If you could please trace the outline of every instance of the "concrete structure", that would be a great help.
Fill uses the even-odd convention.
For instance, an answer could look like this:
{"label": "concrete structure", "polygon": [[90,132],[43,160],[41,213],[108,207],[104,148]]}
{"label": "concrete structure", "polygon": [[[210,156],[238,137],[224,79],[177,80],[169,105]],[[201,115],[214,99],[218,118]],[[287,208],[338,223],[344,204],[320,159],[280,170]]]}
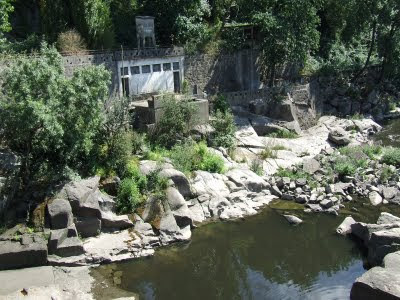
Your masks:
{"label": "concrete structure", "polygon": [[154,24],[154,17],[146,16],[137,16],[136,19],[137,44],[139,49],[146,48],[151,48],[156,47],[155,33]]}
{"label": "concrete structure", "polygon": [[181,84],[183,80],[184,72],[184,56],[177,53],[175,55],[169,56],[164,56],[160,57],[156,56],[147,58],[140,57],[130,60],[124,60],[117,61],[118,77],[120,95],[132,96],[136,95],[166,92],[172,92],[179,93],[181,90]]}

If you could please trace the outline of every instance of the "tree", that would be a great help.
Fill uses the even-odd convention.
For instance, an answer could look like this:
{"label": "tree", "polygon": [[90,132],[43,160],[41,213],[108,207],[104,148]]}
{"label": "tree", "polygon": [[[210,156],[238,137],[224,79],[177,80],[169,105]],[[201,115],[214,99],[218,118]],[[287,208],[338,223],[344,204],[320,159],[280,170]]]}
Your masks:
{"label": "tree", "polygon": [[286,63],[291,63],[302,64],[306,59],[308,54],[319,46],[319,33],[317,29],[319,22],[317,12],[319,5],[319,1],[309,0],[302,1],[298,0],[268,0],[266,10],[259,12],[255,12],[253,19],[255,23],[259,26],[262,36],[260,59],[260,71],[264,81],[268,80],[268,84],[272,86],[276,76],[276,70],[278,66],[282,66]]}
{"label": "tree", "polygon": [[95,136],[103,121],[103,112],[104,104],[108,96],[108,86],[111,74],[102,67],[91,67],[78,70],[71,79],[64,76],[61,57],[55,49],[43,45],[39,56],[33,57],[21,57],[2,75],[3,93],[0,99],[0,121],[2,125],[1,136],[1,141],[22,158],[22,176],[24,185],[41,172],[62,169],[67,166],[78,171],[84,171],[89,159],[89,154],[96,145]]}
{"label": "tree", "polygon": [[9,21],[9,16],[14,10],[14,8],[12,4],[15,1],[13,0],[1,0],[0,3],[0,36],[2,32],[7,32],[11,31],[11,25]]}

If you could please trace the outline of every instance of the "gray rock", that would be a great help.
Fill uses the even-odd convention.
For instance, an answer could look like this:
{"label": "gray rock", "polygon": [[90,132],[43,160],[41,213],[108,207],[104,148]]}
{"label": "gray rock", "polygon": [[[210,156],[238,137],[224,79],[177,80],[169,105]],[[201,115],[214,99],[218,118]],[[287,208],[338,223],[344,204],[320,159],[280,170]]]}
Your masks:
{"label": "gray rock", "polygon": [[322,207],[318,204],[314,204],[308,203],[307,202],[306,207],[310,208],[312,212],[321,212],[323,211]]}
{"label": "gray rock", "polygon": [[391,214],[386,212],[382,212],[379,218],[378,219],[377,223],[378,225],[387,224],[400,223],[400,218],[395,216]]}
{"label": "gray rock", "polygon": [[184,197],[190,197],[192,194],[190,185],[189,181],[185,175],[181,172],[177,170],[169,168],[170,169],[164,169],[158,174],[161,176],[172,180],[173,181],[175,186]]}
{"label": "gray rock", "polygon": [[164,163],[160,164],[159,162],[147,160],[142,160],[144,161],[140,161],[139,167],[140,171],[142,174],[147,176],[148,175],[159,170],[160,171],[164,169],[173,169],[173,167],[172,165],[168,163]]}
{"label": "gray rock", "polygon": [[160,222],[160,239],[163,245],[165,245],[169,244],[173,242],[182,241],[186,241],[190,239],[191,235],[190,225],[183,228],[180,228],[176,222],[175,217],[171,214],[173,213],[168,213],[164,215],[163,215]]}
{"label": "gray rock", "polygon": [[373,232],[368,243],[368,261],[371,265],[375,266],[376,265],[380,265],[384,257],[388,254],[392,252],[400,250],[400,228],[393,228],[390,229]]}
{"label": "gray rock", "polygon": [[377,267],[371,269],[365,273],[359,278],[356,281],[352,286],[350,298],[353,300],[373,300],[377,299],[382,300],[391,300],[400,299],[400,273],[398,269],[395,270]]}
{"label": "gray rock", "polygon": [[325,209],[328,209],[334,205],[334,202],[332,200],[328,199],[325,199],[320,202],[320,206]]}
{"label": "gray rock", "polygon": [[60,229],[69,227],[73,222],[73,218],[71,205],[70,204],[67,200],[61,199],[55,199],[54,201],[47,206],[50,222],[52,229]]}
{"label": "gray rock", "polygon": [[260,192],[265,189],[269,188],[269,184],[265,181],[259,176],[250,170],[246,169],[232,169],[227,172],[226,175],[229,179],[230,180],[240,187],[246,187],[249,191],[256,192]]}
{"label": "gray rock", "polygon": [[398,192],[397,188],[391,187],[384,187],[383,190],[383,197],[388,200],[393,199],[396,195]]}
{"label": "gray rock", "polygon": [[77,217],[76,219],[75,217],[75,222],[76,228],[80,236],[84,238],[89,237],[96,236],[100,233],[101,229],[101,219],[99,219],[95,217]]}
{"label": "gray rock", "polygon": [[350,143],[350,139],[348,134],[343,128],[339,127],[334,127],[336,128],[331,129],[328,136],[328,139],[335,144],[340,146],[344,146],[349,144]]}
{"label": "gray rock", "polygon": [[302,204],[307,203],[308,198],[307,197],[307,196],[303,194],[304,195],[298,195],[296,198],[296,202]]}
{"label": "gray rock", "polygon": [[284,215],[284,216],[289,223],[293,225],[297,225],[302,223],[303,221],[299,218],[295,216],[291,215]]}
{"label": "gray rock", "polygon": [[231,205],[229,201],[226,198],[220,197],[217,196],[212,198],[209,203],[209,209],[213,217],[219,217],[220,213],[224,207],[227,207]]}
{"label": "gray rock", "polygon": [[105,191],[108,194],[113,196],[117,196],[117,195],[121,180],[120,179],[118,176],[114,176],[114,177],[107,178],[101,182],[101,189]]}
{"label": "gray rock", "polygon": [[199,223],[203,222],[206,218],[204,214],[203,208],[202,207],[200,203],[197,203],[189,208],[191,212],[193,222]]}
{"label": "gray rock", "polygon": [[309,174],[313,174],[320,170],[321,166],[319,162],[316,159],[312,158],[310,159],[308,159],[304,160],[303,165],[303,170]]}
{"label": "gray rock", "polygon": [[283,201],[284,200],[291,201],[295,199],[294,195],[292,195],[288,193],[283,193],[281,197]]}
{"label": "gray rock", "polygon": [[344,235],[351,234],[352,230],[351,229],[351,225],[356,223],[356,222],[350,215],[348,218],[347,216],[341,224],[340,224],[336,230],[337,233],[341,235]]}
{"label": "gray rock", "polygon": [[127,215],[121,215],[117,216],[117,215],[111,212],[103,212],[102,210],[101,215],[101,226],[104,230],[106,228],[113,229],[125,229],[133,227],[134,225]]}
{"label": "gray rock", "polygon": [[229,189],[221,176],[215,176],[209,172],[201,171],[195,171],[194,173],[195,177],[192,182],[192,188],[194,193],[199,196],[206,194],[214,196],[218,196],[227,197],[230,193]]}
{"label": "gray rock", "polygon": [[280,198],[281,196],[282,198],[282,193],[279,188],[275,185],[273,185],[270,190],[270,191],[272,194],[273,195],[274,195]]}
{"label": "gray rock", "polygon": [[171,210],[173,211],[178,209],[183,206],[186,206],[186,202],[184,198],[176,188],[170,187],[166,189],[166,195],[167,201]]}
{"label": "gray rock", "polygon": [[0,241],[0,270],[14,269],[19,268],[25,268],[46,265],[47,263],[47,255],[48,253],[47,246],[44,240],[35,239],[35,242],[27,245],[23,245],[19,242],[7,241]]}
{"label": "gray rock", "polygon": [[145,205],[145,207],[141,216],[142,218],[145,222],[149,222],[153,221],[156,217],[161,216],[164,212],[164,208],[162,204],[160,199],[158,197],[150,196],[147,201]]}
{"label": "gray rock", "polygon": [[57,249],[60,244],[66,239],[72,237],[76,237],[78,236],[76,228],[74,224],[67,228],[59,229],[50,231],[50,236],[48,242],[48,252],[51,256],[51,254],[56,254]]}
{"label": "gray rock", "polygon": [[307,180],[304,178],[299,178],[297,179],[296,180],[296,185],[300,187],[302,187],[306,185],[307,184]]}
{"label": "gray rock", "polygon": [[54,253],[58,256],[63,257],[77,256],[83,254],[84,250],[82,242],[78,237],[67,237],[60,243],[58,243],[57,247]]}
{"label": "gray rock", "polygon": [[379,194],[379,193],[375,191],[371,191],[373,192],[370,192],[368,196],[371,204],[374,206],[376,206],[382,203],[383,199],[382,198]]}

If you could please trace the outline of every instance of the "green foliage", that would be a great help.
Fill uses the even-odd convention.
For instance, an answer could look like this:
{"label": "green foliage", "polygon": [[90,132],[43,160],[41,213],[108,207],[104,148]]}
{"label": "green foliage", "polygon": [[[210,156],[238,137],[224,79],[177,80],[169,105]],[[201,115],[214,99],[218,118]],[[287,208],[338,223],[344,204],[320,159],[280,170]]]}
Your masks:
{"label": "green foliage", "polygon": [[87,47],[85,42],[80,35],[76,30],[69,30],[59,34],[57,41],[57,47],[60,52],[74,53],[78,53],[83,52],[85,51]]}
{"label": "green foliage", "polygon": [[195,119],[196,113],[196,107],[187,99],[178,100],[172,95],[165,95],[162,99],[162,107],[163,113],[161,119],[159,120],[150,136],[150,140],[156,145],[168,148],[172,146],[178,141],[188,137],[191,130],[196,121]]}
{"label": "green foliage", "polygon": [[132,213],[144,200],[142,195],[140,194],[139,189],[136,183],[132,178],[126,178],[121,181],[116,202],[116,208],[118,213],[123,214]]}
{"label": "green foliage", "polygon": [[319,23],[319,19],[317,15],[318,7],[315,1],[310,0],[302,1],[280,0],[270,0],[265,2],[266,4],[264,10],[260,7],[258,11],[254,12],[253,22],[260,28],[262,38],[260,60],[261,65],[260,69],[263,81],[268,81],[270,86],[273,86],[277,71],[277,67],[289,63],[304,63],[309,53],[317,48],[319,43],[319,34],[317,27]]}
{"label": "green foliage", "polygon": [[186,174],[192,174],[190,173],[197,170],[201,170],[208,171],[214,173],[222,173],[224,170],[224,161],[218,155],[214,154],[208,149],[206,144],[202,142],[197,144],[189,141],[185,143],[180,145],[176,145],[171,151],[169,155],[172,160],[175,167],[179,170]]}
{"label": "green foliage", "polygon": [[[366,158],[367,157],[372,160],[376,159],[378,155],[382,154],[382,147],[378,145],[365,145],[361,146],[348,146],[340,148],[339,151],[341,154],[346,156],[350,158],[350,159],[357,160],[361,166],[365,164],[365,160]],[[366,155],[366,157],[362,155],[362,153]]]}
{"label": "green foliage", "polygon": [[317,186],[318,185],[314,178],[309,174],[305,172],[300,168],[295,169],[293,170],[289,169],[285,169],[280,167],[277,171],[275,175],[279,177],[287,177],[291,179],[292,180],[301,179],[299,178],[304,178],[306,179],[309,186],[313,188]]}
{"label": "green foliage", "polygon": [[132,159],[127,162],[123,175],[124,178],[129,178],[133,180],[136,184],[140,192],[142,193],[148,189],[148,182],[146,176],[145,176],[141,173],[139,168],[138,163],[135,159]]}
{"label": "green foliage", "polygon": [[381,171],[380,176],[379,178],[381,182],[386,182],[392,178],[395,174],[395,172],[388,166],[384,166]]}
{"label": "green foliage", "polygon": [[266,160],[264,159],[273,158],[277,158],[277,154],[275,150],[271,148],[267,147],[265,147],[261,152],[259,155],[261,159]]}
{"label": "green foliage", "polygon": [[14,0],[3,0],[1,1],[0,2],[0,38],[2,38],[2,33],[11,31],[11,25],[9,19],[10,14],[14,11],[14,7],[13,4]]}
{"label": "green foliage", "polygon": [[292,131],[291,131],[284,129],[279,129],[279,130],[268,135],[269,137],[274,138],[280,138],[291,139],[298,138],[298,134]]}
{"label": "green foliage", "polygon": [[398,167],[400,166],[400,148],[389,147],[384,149],[382,159],[381,157],[381,162],[386,164],[391,165]]}
{"label": "green foliage", "polygon": [[229,111],[230,107],[225,96],[221,94],[218,94],[212,99],[213,109],[215,113],[219,111],[223,113],[225,113]]}
{"label": "green foliage", "polygon": [[263,166],[263,162],[261,160],[255,159],[253,161],[252,159],[250,166],[250,170],[257,174],[257,175],[262,176],[264,173]]}
{"label": "green foliage", "polygon": [[96,135],[104,119],[103,110],[104,104],[108,96],[108,85],[111,75],[102,67],[91,67],[80,69],[70,78],[65,78],[61,57],[54,48],[43,47],[38,57],[20,57],[3,74],[3,94],[0,100],[0,118],[2,122],[1,138],[6,145],[21,156],[22,162],[22,172],[26,179],[40,171],[47,172],[55,167],[61,168],[69,166],[73,169],[83,171],[87,170],[91,154],[96,147]]}
{"label": "green foliage", "polygon": [[335,162],[334,169],[339,175],[340,176],[354,176],[356,173],[357,168],[356,166],[351,160],[347,159],[339,159]]}
{"label": "green foliage", "polygon": [[228,110],[224,113],[218,110],[215,114],[211,124],[215,131],[212,136],[211,145],[215,147],[223,147],[229,149],[233,149],[235,146],[235,137],[236,127],[234,121],[234,117],[232,113]]}

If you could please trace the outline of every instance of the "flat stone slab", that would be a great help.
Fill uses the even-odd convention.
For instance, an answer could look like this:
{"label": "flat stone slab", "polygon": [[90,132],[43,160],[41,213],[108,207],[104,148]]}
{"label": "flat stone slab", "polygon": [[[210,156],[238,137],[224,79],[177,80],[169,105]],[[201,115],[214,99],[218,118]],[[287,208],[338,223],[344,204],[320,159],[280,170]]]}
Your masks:
{"label": "flat stone slab", "polygon": [[13,292],[22,290],[22,289],[26,288],[42,286],[46,286],[54,284],[55,280],[53,272],[53,268],[50,266],[41,266],[43,267],[28,268],[24,269],[14,270],[0,271],[0,295],[6,295]]}

